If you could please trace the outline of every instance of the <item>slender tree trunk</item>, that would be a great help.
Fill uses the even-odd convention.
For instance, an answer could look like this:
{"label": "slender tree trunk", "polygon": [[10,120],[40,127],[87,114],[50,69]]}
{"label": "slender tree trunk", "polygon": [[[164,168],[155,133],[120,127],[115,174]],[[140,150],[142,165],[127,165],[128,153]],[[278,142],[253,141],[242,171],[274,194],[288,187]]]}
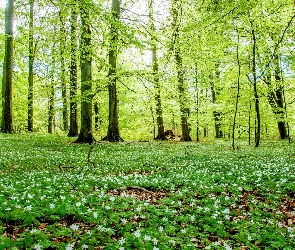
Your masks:
{"label": "slender tree trunk", "polygon": [[78,86],[77,79],[77,29],[77,14],[75,10],[75,6],[72,6],[71,13],[71,49],[70,70],[70,126],[68,136],[71,137],[76,137],[78,134],[78,118],[77,99],[77,90]]}
{"label": "slender tree trunk", "polygon": [[255,109],[256,117],[255,124],[256,122],[255,131],[255,147],[258,147],[260,142],[261,126],[261,122],[259,104],[259,98],[257,88],[257,83],[256,64],[256,36],[255,31],[253,27],[253,23],[251,21],[252,29],[252,37],[253,41],[252,52],[252,65],[253,85],[254,97]]}
{"label": "slender tree trunk", "polygon": [[101,121],[99,117],[99,103],[97,102],[95,102],[94,107],[95,118],[94,116],[95,124],[95,131],[98,131],[101,123]]}
{"label": "slender tree trunk", "polygon": [[29,0],[30,9],[29,20],[29,63],[28,68],[29,66],[28,75],[28,132],[33,132],[33,115],[34,107],[33,109],[34,99],[34,81],[33,76],[34,54],[35,54],[34,47],[34,40],[33,36],[34,32],[34,0]]}
{"label": "slender tree trunk", "polygon": [[48,133],[52,134],[54,133],[55,115],[55,82],[54,78],[55,72],[55,52],[53,48],[52,54],[52,58],[51,73],[51,81],[49,95],[48,114]]}
{"label": "slender tree trunk", "polygon": [[82,97],[81,104],[81,127],[79,135],[75,143],[92,143],[95,141],[93,136],[92,129],[92,80],[91,63],[92,59],[91,44],[91,40],[90,19],[89,10],[90,10],[89,6],[84,3],[80,8],[81,18],[81,53],[80,57],[81,59],[81,99]]}
{"label": "slender tree trunk", "polygon": [[232,132],[232,147],[235,151],[235,135],[236,119],[238,110],[238,106],[240,94],[240,85],[241,67],[239,53],[239,45],[240,41],[239,32],[240,31],[236,30],[238,34],[237,37],[236,55],[237,62],[238,68],[237,88],[237,92],[235,106],[234,118]]}
{"label": "slender tree trunk", "polygon": [[62,111],[63,117],[63,128],[64,132],[69,130],[68,113],[68,104],[67,87],[65,79],[65,45],[66,41],[65,36],[65,30],[64,26],[65,22],[64,13],[63,15],[62,10],[61,8],[59,13],[60,25],[60,63],[61,67],[60,74],[60,79],[62,90],[62,99],[63,107]]}
{"label": "slender tree trunk", "polygon": [[160,88],[159,73],[159,68],[157,60],[157,49],[155,35],[154,13],[153,8],[153,0],[148,0],[149,14],[149,18],[151,34],[152,55],[152,63],[154,78],[155,99],[156,103],[157,126],[157,136],[153,138],[155,138],[159,140],[166,140],[166,138],[164,132],[164,126],[162,113],[161,94]]}
{"label": "slender tree trunk", "polygon": [[[215,110],[213,112],[214,121],[215,137],[216,138],[222,138],[222,134],[220,120],[221,113]],[[217,100],[216,99],[216,93],[215,88],[213,82],[211,85],[212,102],[214,104],[215,104]]]}
{"label": "slender tree trunk", "polygon": [[[222,113],[216,110],[213,111],[214,122],[215,134],[215,138],[222,138],[223,136],[223,134],[221,128],[221,119]],[[213,104],[217,104],[217,96],[220,90],[215,86],[214,81],[215,80],[213,76],[212,79],[211,87],[212,101]],[[215,78],[219,80],[220,76],[220,73],[218,68],[219,66],[220,65],[216,64]]]}
{"label": "slender tree trunk", "polygon": [[195,80],[195,94],[196,92],[195,97],[196,113],[196,141],[199,142],[199,92],[198,79],[197,64],[195,66],[195,75],[196,73]]}
{"label": "slender tree trunk", "polygon": [[124,141],[120,136],[119,132],[118,117],[118,104],[116,83],[117,81],[117,59],[118,33],[118,29],[120,10],[120,0],[112,0],[112,14],[113,20],[112,18],[110,33],[111,31],[110,38],[109,61],[109,70],[108,74],[109,80],[108,88],[109,98],[109,122],[107,136],[103,139],[112,142]]}
{"label": "slender tree trunk", "polygon": [[14,0],[7,0],[7,3],[5,11],[5,50],[3,70],[2,91],[2,126],[1,131],[5,133],[13,133],[13,126],[12,103],[12,93],[13,71],[13,31],[14,9]]}
{"label": "slender tree trunk", "polygon": [[284,92],[284,88],[282,85],[281,73],[280,66],[280,62],[278,54],[276,54],[274,58],[275,62],[275,73],[276,89],[275,94],[276,98],[277,110],[278,128],[280,136],[280,139],[286,139],[287,137],[287,131],[285,119],[285,112],[284,105],[285,107],[283,92]]}
{"label": "slender tree trunk", "polygon": [[173,26],[174,38],[173,36],[174,42],[173,40],[175,62],[176,62],[177,75],[177,79],[178,83],[177,85],[179,94],[180,110],[181,116],[182,136],[182,140],[185,141],[191,141],[191,136],[190,138],[189,131],[188,120],[189,110],[186,106],[187,104],[184,81],[183,68],[182,57],[180,49],[179,38],[179,29],[178,18],[179,8],[181,8],[181,2],[178,0],[172,0],[172,10]]}

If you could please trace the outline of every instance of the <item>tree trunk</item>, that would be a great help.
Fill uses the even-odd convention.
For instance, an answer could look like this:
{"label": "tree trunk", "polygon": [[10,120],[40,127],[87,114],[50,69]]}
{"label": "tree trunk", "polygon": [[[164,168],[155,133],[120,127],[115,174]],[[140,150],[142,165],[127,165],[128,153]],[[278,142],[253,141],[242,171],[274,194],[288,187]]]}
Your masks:
{"label": "tree trunk", "polygon": [[195,64],[195,100],[196,116],[196,141],[199,142],[199,94],[198,77],[197,64]]}
{"label": "tree trunk", "polygon": [[28,73],[28,132],[33,132],[33,114],[34,108],[33,110],[34,98],[34,83],[33,74],[34,54],[35,54],[34,47],[34,40],[33,36],[34,32],[34,0],[30,0],[29,3],[30,7],[29,22],[29,62],[28,68],[29,66]]}
{"label": "tree trunk", "polygon": [[78,86],[77,81],[77,38],[76,34],[77,26],[77,14],[75,10],[75,6],[73,6],[71,10],[71,49],[70,70],[70,126],[68,136],[71,137],[76,137],[78,134],[78,117],[77,102],[76,97],[77,99],[77,90]]}
{"label": "tree trunk", "polygon": [[81,20],[81,53],[80,57],[81,61],[80,66],[81,64],[81,122],[81,126],[80,133],[77,140],[74,142],[79,143],[92,143],[95,141],[92,132],[92,87],[92,80],[91,63],[92,59],[91,44],[91,35],[90,24],[89,7],[85,4],[82,6],[80,6]]}
{"label": "tree trunk", "polygon": [[69,129],[68,116],[68,106],[67,87],[65,79],[65,45],[66,41],[65,36],[65,29],[64,27],[65,19],[62,12],[61,8],[59,13],[60,25],[60,63],[61,67],[60,72],[60,79],[62,91],[62,99],[63,107],[62,111],[63,117],[63,129],[64,131],[68,131]]}
{"label": "tree trunk", "polygon": [[185,106],[187,105],[186,100],[187,102],[186,98],[184,82],[183,67],[181,51],[180,52],[179,35],[178,13],[178,9],[182,7],[176,5],[181,5],[181,1],[180,3],[179,0],[172,0],[172,11],[173,25],[172,23],[174,35],[173,39],[174,39],[173,43],[175,62],[176,60],[177,78],[178,83],[177,85],[179,94],[180,110],[181,116],[182,136],[182,140],[185,141],[191,141],[191,138],[189,134],[188,118],[189,114],[189,109]]}
{"label": "tree trunk", "polygon": [[151,33],[152,58],[152,66],[153,70],[155,95],[156,106],[157,126],[157,136],[153,138],[155,138],[159,140],[166,140],[166,137],[164,133],[164,126],[162,112],[161,96],[159,76],[159,68],[157,60],[157,49],[155,35],[154,13],[153,8],[153,2],[152,0],[148,0],[149,16],[150,27]]}
{"label": "tree trunk", "polygon": [[236,29],[237,33],[237,38],[236,55],[238,69],[237,86],[237,90],[235,106],[234,118],[233,122],[232,135],[232,147],[235,151],[235,137],[236,119],[238,111],[239,98],[240,94],[240,84],[241,70],[241,66],[239,52],[239,48],[240,38],[238,29]]}
{"label": "tree trunk", "polygon": [[107,136],[103,139],[107,141],[113,142],[124,141],[120,136],[119,132],[118,119],[118,109],[117,102],[118,104],[116,84],[117,80],[117,61],[118,31],[118,27],[120,11],[120,0],[112,0],[112,19],[110,31],[110,38],[109,61],[109,70],[108,74],[109,80],[108,86],[109,100],[109,122]]}
{"label": "tree trunk", "polygon": [[[222,138],[223,134],[221,128],[221,117],[222,113],[218,111],[214,110],[213,112],[214,122],[215,134],[215,138]],[[211,85],[212,103],[215,104],[217,103],[217,97],[216,97],[219,91],[217,91],[218,89],[219,88],[215,87],[214,80],[213,76],[212,79]],[[216,74],[215,72],[216,79],[219,79],[220,75],[219,71],[218,70],[218,63],[216,66]]]}
{"label": "tree trunk", "polygon": [[256,63],[256,36],[255,31],[253,27],[253,23],[251,20],[252,30],[252,37],[253,41],[252,52],[252,68],[253,82],[254,100],[256,117],[255,124],[256,124],[255,129],[255,147],[258,147],[260,142],[261,126],[261,122],[259,104],[259,98],[257,88],[257,82]]}
{"label": "tree trunk", "polygon": [[52,82],[50,88],[49,103],[48,120],[48,133],[53,134],[54,132],[54,123],[55,117],[54,104],[55,100],[54,95],[55,95],[54,84],[54,79],[52,79]]}
{"label": "tree trunk", "polygon": [[280,136],[280,139],[285,139],[289,136],[287,136],[287,131],[285,119],[285,111],[284,106],[285,108],[284,98],[284,94],[283,96],[284,90],[282,84],[281,77],[280,62],[278,54],[276,54],[274,58],[275,62],[275,78],[276,84],[275,95],[275,99],[277,107],[276,114],[278,121],[278,128]]}
{"label": "tree trunk", "polygon": [[51,75],[51,82],[49,94],[49,98],[48,113],[48,133],[52,134],[54,133],[55,115],[55,82],[54,78],[55,70],[55,52],[53,48],[52,52],[52,56]]}
{"label": "tree trunk", "polygon": [[94,107],[95,118],[94,116],[95,124],[95,131],[98,131],[101,124],[101,121],[99,117],[99,103],[97,102],[95,102]]}
{"label": "tree trunk", "polygon": [[1,131],[4,133],[13,133],[13,126],[12,103],[12,93],[13,71],[13,31],[14,9],[14,0],[7,0],[7,3],[5,13],[5,50],[3,70],[2,91],[2,126]]}

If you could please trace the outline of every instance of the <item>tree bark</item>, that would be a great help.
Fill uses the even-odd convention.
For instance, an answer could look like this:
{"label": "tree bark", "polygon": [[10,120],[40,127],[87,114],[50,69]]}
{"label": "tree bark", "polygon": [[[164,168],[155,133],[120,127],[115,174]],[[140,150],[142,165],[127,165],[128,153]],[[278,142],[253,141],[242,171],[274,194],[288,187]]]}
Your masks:
{"label": "tree bark", "polygon": [[[215,106],[214,108],[213,115],[214,119],[215,137],[216,138],[222,138],[223,134],[221,128],[221,119],[222,113],[216,110]],[[217,104],[217,96],[220,90],[219,88],[215,86],[214,81],[215,80],[213,76],[212,78],[211,87],[212,102],[213,104]],[[215,65],[216,69],[215,74],[215,78],[219,80],[220,76],[220,73],[218,68],[219,64],[217,64]]]}
{"label": "tree bark", "polygon": [[100,127],[101,123],[101,120],[99,116],[99,103],[97,102],[95,102],[94,107],[95,118],[94,116],[95,124],[95,131],[98,131]]}
{"label": "tree bark", "polygon": [[81,69],[81,99],[82,97],[81,104],[81,125],[80,132],[78,138],[75,142],[78,143],[87,143],[91,144],[95,141],[93,136],[92,129],[92,76],[91,63],[92,59],[91,44],[91,36],[90,23],[89,6],[83,4],[80,8],[81,26],[82,24],[81,31],[81,49],[80,53],[81,63],[80,61]]}
{"label": "tree bark", "polygon": [[274,57],[275,69],[275,88],[272,87],[271,80],[271,75],[269,72],[265,78],[265,83],[267,84],[268,88],[268,102],[270,105],[275,116],[277,121],[280,138],[280,139],[284,139],[288,138],[287,127],[287,125],[285,121],[286,116],[285,112],[284,91],[284,87],[283,87],[281,82],[280,67],[280,63],[278,54],[276,53]]}
{"label": "tree bark", "polygon": [[235,106],[234,118],[233,122],[232,133],[232,147],[235,151],[235,136],[236,120],[238,109],[239,100],[240,94],[240,84],[241,70],[241,66],[239,52],[239,48],[240,38],[238,29],[236,29],[237,33],[237,38],[236,55],[238,69],[237,86],[237,90]]}
{"label": "tree bark", "polygon": [[[215,110],[213,112],[214,121],[215,137],[216,138],[222,138],[222,134],[220,120],[221,113]],[[213,82],[211,85],[212,102],[214,104],[216,104],[216,93],[215,88]]]}
{"label": "tree bark", "polygon": [[252,43],[253,41],[252,50],[252,68],[253,82],[254,100],[256,117],[255,124],[256,124],[255,129],[255,147],[258,147],[260,142],[261,126],[261,121],[259,103],[259,97],[257,89],[257,82],[256,63],[256,36],[255,31],[253,26],[253,22],[251,20],[252,30],[251,29],[252,37]]}
{"label": "tree bark", "polygon": [[153,74],[154,78],[153,80],[155,92],[156,109],[157,123],[157,136],[153,138],[155,138],[159,140],[166,140],[166,137],[164,133],[164,125],[162,111],[161,97],[161,93],[160,88],[161,90],[159,75],[159,66],[157,60],[157,49],[155,35],[154,13],[153,8],[153,2],[152,0],[148,0],[149,15],[149,19],[151,34],[152,57],[152,62]]}
{"label": "tree bark", "polygon": [[120,10],[120,0],[112,0],[112,19],[110,31],[110,38],[109,61],[109,68],[108,73],[109,81],[108,85],[109,101],[109,122],[107,136],[103,139],[107,141],[113,142],[124,141],[120,136],[119,132],[118,117],[118,107],[117,90],[116,86],[117,78],[117,59],[118,33],[118,29]]}
{"label": "tree bark", "polygon": [[65,29],[64,27],[65,19],[62,12],[62,8],[61,8],[59,13],[60,25],[60,68],[60,79],[62,91],[62,99],[63,107],[62,111],[63,117],[63,128],[64,132],[69,130],[68,113],[68,104],[67,87],[65,79],[65,45],[66,41],[65,36]]}
{"label": "tree bark", "polygon": [[13,72],[13,31],[14,9],[14,0],[7,0],[7,3],[5,13],[5,50],[3,70],[2,91],[2,124],[1,131],[4,133],[14,133],[13,125],[12,102],[12,94]]}
{"label": "tree bark", "polygon": [[52,52],[52,56],[51,75],[51,81],[49,95],[48,114],[48,133],[53,135],[55,126],[54,127],[55,121],[55,82],[54,78],[55,70],[55,51],[53,48]]}
{"label": "tree bark", "polygon": [[182,140],[185,141],[191,141],[191,136],[190,138],[188,122],[189,110],[186,106],[186,98],[184,82],[183,67],[181,51],[180,52],[179,36],[178,11],[181,6],[176,6],[181,4],[182,3],[178,0],[172,0],[172,11],[173,25],[172,23],[174,35],[173,39],[174,39],[173,43],[174,55],[176,63],[177,75],[177,80],[178,84],[177,85],[179,96],[180,108],[181,118],[182,136]]}
{"label": "tree bark", "polygon": [[197,64],[195,64],[195,100],[196,116],[196,141],[198,142],[200,141],[199,136],[199,106],[200,105],[199,94],[198,77]]}
{"label": "tree bark", "polygon": [[28,132],[33,132],[33,120],[34,110],[33,106],[34,102],[34,82],[33,73],[34,67],[33,69],[35,53],[34,48],[34,36],[33,38],[34,32],[34,0],[29,0],[30,9],[29,18],[29,55],[28,76]]}
{"label": "tree bark", "polygon": [[75,10],[75,6],[72,6],[71,13],[71,49],[70,70],[70,126],[68,136],[71,137],[76,137],[78,134],[78,118],[77,99],[76,101],[77,95],[77,90],[78,86],[77,79],[77,34],[76,36],[77,30],[77,14]]}

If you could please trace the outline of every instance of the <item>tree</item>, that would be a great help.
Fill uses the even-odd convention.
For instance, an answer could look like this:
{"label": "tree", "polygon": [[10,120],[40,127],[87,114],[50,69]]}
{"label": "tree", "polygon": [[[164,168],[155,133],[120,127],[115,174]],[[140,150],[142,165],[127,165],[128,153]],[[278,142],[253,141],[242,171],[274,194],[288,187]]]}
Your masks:
{"label": "tree", "polygon": [[78,143],[93,143],[94,139],[92,131],[92,85],[92,64],[91,66],[92,58],[91,44],[90,13],[89,15],[90,8],[89,3],[83,2],[80,6],[81,28],[81,48],[80,52],[81,82],[81,125],[80,132],[78,138],[75,142]]}
{"label": "tree", "polygon": [[70,126],[68,136],[71,137],[76,137],[78,134],[78,120],[77,99],[76,101],[77,95],[77,90],[78,86],[77,79],[77,36],[76,32],[77,28],[77,17],[76,4],[73,4],[71,10],[71,45],[70,73]]}
{"label": "tree", "polygon": [[[215,86],[218,84],[214,84],[214,81],[219,81],[220,73],[218,68],[219,64],[215,65],[216,69],[215,70],[215,77],[210,77],[213,78],[211,84],[210,88],[211,88],[212,101],[213,105],[216,105],[217,103],[217,95],[218,95],[220,90],[218,86]],[[215,106],[213,113],[214,120],[215,134],[215,138],[222,138],[223,134],[221,128],[221,120],[222,112],[218,111],[216,107]]]}
{"label": "tree", "polygon": [[285,139],[288,137],[286,124],[285,119],[286,116],[285,111],[284,90],[284,86],[282,85],[281,76],[280,64],[279,57],[277,53],[275,53],[274,60],[273,59],[274,65],[274,76],[275,82],[276,83],[272,84],[272,79],[270,70],[267,70],[266,76],[264,77],[264,81],[267,85],[268,87],[268,91],[267,98],[268,96],[268,101],[276,118],[277,122],[280,139]]}
{"label": "tree", "polygon": [[257,77],[256,50],[256,32],[254,26],[254,24],[252,20],[250,20],[251,25],[252,43],[252,74],[253,82],[254,100],[256,117],[255,124],[256,124],[255,129],[255,147],[258,147],[260,142],[261,126],[260,108],[259,105],[259,98],[257,88]]}
{"label": "tree", "polygon": [[35,55],[34,42],[34,36],[33,38],[34,32],[34,0],[29,0],[30,9],[29,18],[29,52],[28,73],[28,132],[33,132],[33,124],[34,120],[33,117],[34,113],[34,109],[33,104],[34,106],[34,71],[33,73],[34,67],[33,69]]}
{"label": "tree", "polygon": [[108,55],[109,59],[109,63],[108,76],[109,80],[108,84],[109,102],[109,120],[108,118],[109,123],[108,127],[107,136],[103,139],[112,142],[124,141],[120,136],[119,132],[118,117],[118,102],[116,82],[117,82],[117,71],[118,35],[118,31],[120,11],[120,0],[112,0],[112,17],[110,31],[110,46]]}
{"label": "tree", "polygon": [[51,78],[51,83],[49,87],[49,94],[48,113],[48,125],[47,129],[48,133],[53,134],[55,125],[55,89],[54,78],[55,60],[55,56],[53,52],[52,59]]}
{"label": "tree", "polygon": [[157,48],[155,36],[155,28],[154,17],[153,4],[153,0],[148,0],[149,18],[150,27],[151,35],[152,57],[153,79],[154,86],[155,92],[156,110],[157,120],[157,135],[155,138],[159,140],[165,140],[166,138],[164,132],[164,126],[162,113],[161,94],[160,84],[159,73],[159,66],[157,60]]}
{"label": "tree", "polygon": [[60,35],[60,79],[62,91],[62,99],[63,107],[62,111],[63,117],[63,128],[64,132],[69,130],[68,113],[68,102],[67,89],[67,85],[65,79],[65,70],[66,72],[65,63],[65,51],[66,37],[64,25],[65,25],[65,19],[63,11],[64,11],[62,7],[60,7],[59,17],[60,25],[59,23],[60,31],[59,29]]}
{"label": "tree", "polygon": [[2,124],[1,131],[5,133],[13,133],[13,126],[12,103],[12,94],[13,72],[13,32],[14,8],[14,0],[7,0],[7,3],[5,11],[5,52],[3,69],[2,90]]}
{"label": "tree", "polygon": [[173,43],[174,56],[176,64],[177,76],[177,80],[178,84],[177,85],[179,96],[180,110],[181,116],[182,138],[182,140],[187,141],[191,141],[191,138],[189,134],[188,118],[189,110],[186,106],[186,97],[184,81],[183,66],[183,61],[180,48],[179,33],[179,28],[180,22],[179,11],[181,8],[181,1],[177,0],[172,0],[172,15],[173,21],[172,25],[173,29],[173,39],[172,43]]}
{"label": "tree", "polygon": [[240,91],[241,65],[239,52],[240,36],[238,28],[236,28],[237,37],[236,52],[236,57],[238,70],[237,81],[237,89],[235,105],[234,117],[233,121],[232,134],[232,147],[235,151],[235,135],[236,121],[238,110],[239,99],[240,95]]}

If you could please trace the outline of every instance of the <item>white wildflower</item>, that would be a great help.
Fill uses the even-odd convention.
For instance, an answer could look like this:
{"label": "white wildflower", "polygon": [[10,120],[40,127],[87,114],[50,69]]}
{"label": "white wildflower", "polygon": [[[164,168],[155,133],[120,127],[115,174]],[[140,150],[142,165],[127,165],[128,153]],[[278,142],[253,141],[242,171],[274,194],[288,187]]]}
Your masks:
{"label": "white wildflower", "polygon": [[38,244],[35,244],[34,247],[35,250],[41,250],[42,248],[42,244],[41,246],[38,242]]}
{"label": "white wildflower", "polygon": [[137,230],[134,232],[134,236],[138,238],[140,238],[141,234],[139,230]]}
{"label": "white wildflower", "polygon": [[75,224],[73,224],[69,227],[73,230],[76,231],[79,229],[79,226]]}
{"label": "white wildflower", "polygon": [[119,241],[119,244],[122,245],[125,243],[125,238],[122,237]]}

